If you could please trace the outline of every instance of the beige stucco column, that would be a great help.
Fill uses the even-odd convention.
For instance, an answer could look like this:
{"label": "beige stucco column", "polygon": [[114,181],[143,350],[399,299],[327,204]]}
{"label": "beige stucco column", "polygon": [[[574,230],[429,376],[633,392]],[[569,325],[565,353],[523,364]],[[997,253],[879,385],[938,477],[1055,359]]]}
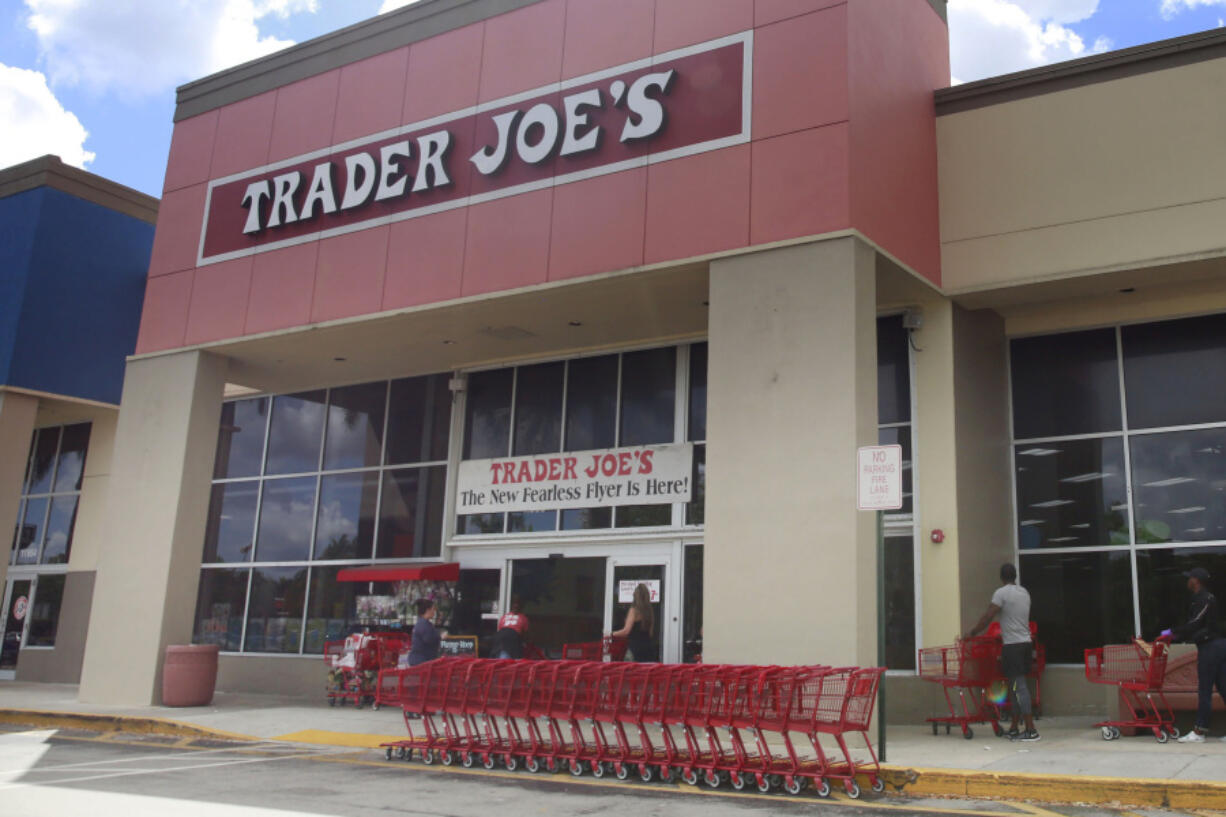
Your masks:
{"label": "beige stucco column", "polygon": [[[918,484],[916,513],[920,552],[922,647],[947,644],[967,630],[985,610],[998,581],[999,566],[1013,557],[1008,439],[1007,364],[1003,319],[992,310],[968,311],[939,296],[917,305],[923,310],[923,328],[916,332],[914,447]],[[941,530],[945,538],[940,544],[931,541],[932,530]]]}
{"label": "beige stucco column", "polygon": [[876,516],[856,511],[856,447],[876,443],[875,257],[872,250],[858,240],[847,238],[713,261],[710,273],[707,487],[704,582],[704,660],[715,662],[796,664],[813,663],[874,665],[877,658]]}
{"label": "beige stucco column", "polygon": [[34,397],[0,389],[0,542],[4,543],[0,550],[0,594],[2,594],[9,564],[21,493],[39,401]]}
{"label": "beige stucco column", "polygon": [[83,702],[138,705],[160,701],[161,658],[166,644],[190,642],[211,478],[226,371],[225,359],[202,352],[186,352],[129,362],[127,369],[118,424],[116,428],[104,541],[99,552],[96,583],[79,695]]}

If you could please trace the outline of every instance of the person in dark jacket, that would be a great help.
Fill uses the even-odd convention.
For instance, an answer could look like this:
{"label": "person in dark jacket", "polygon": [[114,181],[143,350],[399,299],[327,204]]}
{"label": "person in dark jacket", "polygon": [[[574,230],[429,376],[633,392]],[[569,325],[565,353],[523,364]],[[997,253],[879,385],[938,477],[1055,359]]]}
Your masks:
{"label": "person in dark jacket", "polygon": [[1195,728],[1178,740],[1184,743],[1198,743],[1204,741],[1211,715],[1213,689],[1215,684],[1220,695],[1226,700],[1226,639],[1221,636],[1218,602],[1207,586],[1210,576],[1204,568],[1196,567],[1182,574],[1187,578],[1187,586],[1192,595],[1188,620],[1182,625],[1163,631],[1161,636],[1177,641],[1194,643],[1197,647],[1198,687],[1198,706]]}
{"label": "person in dark jacket", "polygon": [[412,632],[412,639],[408,662],[411,667],[436,659],[439,654],[441,639],[440,635],[433,623],[436,611],[436,607],[433,601],[428,599],[420,599],[415,603],[418,617]]}

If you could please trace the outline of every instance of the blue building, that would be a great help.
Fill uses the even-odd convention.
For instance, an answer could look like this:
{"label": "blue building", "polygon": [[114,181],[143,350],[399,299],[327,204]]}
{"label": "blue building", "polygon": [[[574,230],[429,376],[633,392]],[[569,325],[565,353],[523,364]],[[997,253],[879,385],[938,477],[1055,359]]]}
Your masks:
{"label": "blue building", "polygon": [[0,610],[0,678],[74,682],[79,678],[99,543],[84,533],[95,528],[77,521],[102,512],[111,441],[123,383],[125,360],[135,347],[158,206],[156,199],[63,163],[56,156],[46,156],[0,171],[0,531],[14,530],[12,551],[0,570],[3,606]]}

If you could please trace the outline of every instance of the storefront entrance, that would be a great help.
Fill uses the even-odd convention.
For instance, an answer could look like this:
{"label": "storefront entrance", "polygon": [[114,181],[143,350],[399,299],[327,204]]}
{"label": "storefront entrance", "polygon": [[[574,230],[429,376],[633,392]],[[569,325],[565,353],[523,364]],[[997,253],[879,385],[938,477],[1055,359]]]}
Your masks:
{"label": "storefront entrance", "polygon": [[647,587],[652,603],[653,622],[650,631],[654,654],[647,657],[635,655],[634,660],[657,660],[664,655],[672,655],[677,628],[668,625],[676,620],[665,616],[671,596],[667,588],[665,564],[619,559],[609,559],[609,600],[607,618],[609,631],[613,632],[621,630],[634,600],[636,588],[641,584]]}
{"label": "storefront entrance", "polygon": [[3,608],[3,614],[0,618],[0,629],[3,633],[3,640],[0,646],[0,680],[13,680],[31,608],[34,580],[29,578],[13,578],[6,583]]}

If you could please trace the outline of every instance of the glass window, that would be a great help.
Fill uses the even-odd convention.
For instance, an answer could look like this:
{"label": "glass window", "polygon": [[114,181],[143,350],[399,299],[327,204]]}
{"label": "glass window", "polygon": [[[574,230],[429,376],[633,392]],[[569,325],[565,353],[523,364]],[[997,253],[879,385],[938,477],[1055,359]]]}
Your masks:
{"label": "glass window", "polygon": [[[378,558],[406,558],[436,556],[441,552],[446,470],[444,466],[389,471],[385,473],[378,534]],[[498,515],[498,532],[501,532],[501,515]]]}
{"label": "glass window", "polygon": [[42,494],[49,493],[52,489],[54,469],[59,441],[60,427],[38,429],[25,494]]}
{"label": "glass window", "polygon": [[379,382],[332,389],[329,398],[323,470],[349,469],[378,466],[381,458],[387,394],[387,382]]}
{"label": "glass window", "polygon": [[896,670],[914,670],[916,656],[915,633],[914,534],[909,526],[903,535],[887,534],[884,543],[884,584],[886,612],[886,667]]}
{"label": "glass window", "polygon": [[1038,625],[1038,638],[1046,647],[1049,662],[1083,664],[1085,648],[1129,641],[1133,635],[1134,615],[1131,589],[1131,562],[1129,551],[1102,552],[1047,554],[1023,554],[1020,562],[1021,582],[1030,592],[1032,600],[1031,617]]}
{"label": "glass window", "polygon": [[513,512],[508,514],[508,533],[517,533],[555,531],[558,523],[556,511],[539,511],[535,512]]}
{"label": "glass window", "polygon": [[78,503],[78,495],[74,494],[55,496],[51,502],[41,560],[43,564],[68,563]]}
{"label": "glass window", "polygon": [[462,515],[457,518],[457,535],[481,535],[500,534],[504,532],[505,514],[473,514],[471,515]]}
{"label": "glass window", "polygon": [[90,435],[91,426],[88,422],[64,427],[63,429],[54,485],[54,492],[80,491]]}
{"label": "glass window", "polygon": [[320,450],[325,413],[325,392],[321,391],[274,397],[269,435],[266,474],[292,474],[318,471]]}
{"label": "glass window", "polygon": [[201,571],[193,640],[197,644],[217,644],[222,650],[234,652],[240,650],[249,576],[249,569],[207,569]]}
{"label": "glass window", "polygon": [[511,563],[511,596],[520,598],[523,613],[529,618],[532,642],[551,657],[560,656],[563,644],[598,641],[603,634],[605,600],[606,562],[604,558],[517,559]]}
{"label": "glass window", "polygon": [[1137,551],[1137,568],[1141,613],[1141,635],[1151,639],[1163,630],[1188,621],[1191,598],[1183,573],[1194,567],[1204,567],[1210,574],[1209,590],[1220,598],[1226,587],[1226,547],[1206,548],[1149,549]]}
{"label": "glass window", "polygon": [[1129,544],[1130,538],[1122,440],[1118,437],[1017,445],[1015,449],[1019,543],[1021,549],[1085,547]]}
{"label": "glass window", "polygon": [[507,456],[509,449],[510,424],[513,368],[472,373],[468,379],[467,390],[464,459],[484,459]]}
{"label": "glass window", "polygon": [[706,472],[705,455],[706,445],[694,445],[693,475],[693,488],[692,501],[686,506],[686,516],[687,524],[694,525],[703,525],[705,521],[705,486]]}
{"label": "glass window", "polygon": [[48,497],[40,497],[27,500],[23,517],[18,531],[14,563],[20,565],[37,563],[50,501]]}
{"label": "glass window", "polygon": [[645,445],[674,442],[674,427],[676,382],[676,347],[669,347],[623,354],[620,436],[619,445],[624,446]]}
{"label": "glass window", "polygon": [[308,559],[311,551],[311,536],[317,476],[264,481],[257,540],[256,560],[261,561],[295,561]]}
{"label": "glass window", "polygon": [[569,509],[561,511],[561,530],[583,530],[611,528],[613,515],[611,506],[586,509]]}
{"label": "glass window", "polygon": [[371,559],[373,551],[376,505],[378,500],[379,472],[359,472],[324,476],[320,480],[320,493],[315,538],[314,557],[320,560]]}
{"label": "glass window", "polygon": [[207,563],[249,561],[252,557],[252,548],[255,529],[255,517],[259,486],[257,480],[222,484],[215,484],[212,489],[205,540],[203,561]]}
{"label": "glass window", "polygon": [[521,367],[517,371],[515,407],[515,430],[513,452],[515,456],[530,455],[559,452],[561,444],[563,380],[565,364],[558,362]]}
{"label": "glass window", "polygon": [[357,595],[366,593],[366,585],[359,582],[339,582],[336,575],[344,568],[316,566],[311,568],[309,597],[304,652],[310,654],[322,654],[325,642],[341,640],[357,626],[356,599]]}
{"label": "glass window", "polygon": [[672,507],[669,503],[660,505],[619,506],[615,510],[615,528],[623,528],[662,526],[672,525]]}
{"label": "glass window", "polygon": [[1130,436],[1130,448],[1138,545],[1178,541],[1209,541],[1226,539],[1226,427],[1202,430]]}
{"label": "glass window", "polygon": [[1147,428],[1226,422],[1226,313],[1211,316],[1121,327],[1129,428]]}
{"label": "glass window", "polygon": [[214,472],[215,479],[257,476],[261,471],[266,427],[268,398],[263,397],[223,403]]}
{"label": "glass window", "polygon": [[[502,585],[502,571],[498,569],[480,569],[476,570],[461,570],[456,589],[456,598],[451,620],[454,632],[478,635],[479,656],[492,657],[498,618],[485,618],[499,612],[499,601]],[[532,636],[530,630],[525,640],[531,644]]]}
{"label": "glass window", "polygon": [[567,407],[565,451],[598,450],[616,446],[616,428],[618,361],[617,354],[597,357],[582,358],[569,361],[567,380]]}
{"label": "glass window", "polygon": [[252,572],[244,652],[297,653],[300,646],[307,568],[303,567],[273,568],[255,567]]}
{"label": "glass window", "polygon": [[900,445],[902,449],[902,496],[903,504],[901,509],[890,513],[908,514],[913,512],[913,471],[911,433],[911,426],[893,426],[878,429],[879,445]]}
{"label": "glass window", "polygon": [[903,327],[902,316],[890,316],[877,319],[878,423],[889,424],[911,422],[910,365],[908,332]]}
{"label": "glass window", "polygon": [[1012,394],[1015,440],[1114,431],[1121,430],[1120,391],[1115,329],[1104,329],[1012,340],[1011,347]]}
{"label": "glass window", "polygon": [[684,552],[683,600],[683,663],[694,663],[701,659],[703,636],[703,585],[704,549],[702,545],[686,546]]}
{"label": "glass window", "polygon": [[62,573],[58,575],[42,575],[38,579],[34,595],[34,602],[29,613],[30,618],[25,645],[33,647],[51,647],[55,645],[66,578]]}
{"label": "glass window", "polygon": [[708,357],[708,343],[701,343],[690,346],[690,360],[689,433],[688,440],[693,441],[706,441]]}
{"label": "glass window", "polygon": [[450,429],[451,395],[448,385],[449,375],[441,374],[397,380],[391,383],[390,410],[388,422],[386,464],[392,465],[447,460]]}

